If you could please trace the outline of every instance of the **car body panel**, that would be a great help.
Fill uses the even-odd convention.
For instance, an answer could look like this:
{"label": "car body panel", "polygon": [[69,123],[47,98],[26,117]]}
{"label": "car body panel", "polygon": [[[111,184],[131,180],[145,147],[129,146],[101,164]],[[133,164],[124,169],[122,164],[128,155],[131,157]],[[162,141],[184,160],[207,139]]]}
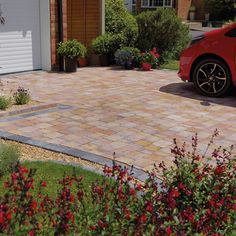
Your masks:
{"label": "car body panel", "polygon": [[231,72],[233,85],[236,86],[236,38],[232,37],[224,36],[227,32],[236,27],[236,22],[227,27],[220,29],[211,31],[211,32],[204,33],[204,39],[203,39],[184,50],[181,54],[180,61],[180,69],[178,74],[181,79],[185,81],[191,81],[191,74],[195,61],[201,57],[208,54],[213,56],[219,57],[225,61],[229,68]]}

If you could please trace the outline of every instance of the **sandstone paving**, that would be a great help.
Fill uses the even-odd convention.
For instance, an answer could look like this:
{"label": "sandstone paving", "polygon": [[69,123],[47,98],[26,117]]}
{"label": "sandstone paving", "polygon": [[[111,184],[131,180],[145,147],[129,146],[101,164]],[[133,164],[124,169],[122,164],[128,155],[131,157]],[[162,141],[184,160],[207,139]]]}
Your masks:
{"label": "sandstone paving", "polygon": [[150,171],[154,162],[158,163],[164,161],[170,166],[173,159],[170,150],[173,145],[173,138],[177,139],[179,144],[186,141],[191,148],[191,136],[197,132],[199,137],[199,152],[204,152],[211,135],[217,127],[221,134],[216,140],[216,145],[228,146],[232,144],[236,145],[236,97],[234,93],[224,98],[207,98],[197,93],[191,83],[185,83],[180,80],[175,71],[161,70],[154,70],[149,72],[120,70],[115,68],[88,67],[79,69],[76,73],[69,74],[61,73],[34,72],[1,76],[1,86],[10,91],[22,86],[30,89],[32,99],[49,104],[58,104],[69,105],[69,109],[46,112],[8,121],[0,120],[0,130],[29,137],[34,139],[67,146],[111,158],[114,151],[118,160]]}

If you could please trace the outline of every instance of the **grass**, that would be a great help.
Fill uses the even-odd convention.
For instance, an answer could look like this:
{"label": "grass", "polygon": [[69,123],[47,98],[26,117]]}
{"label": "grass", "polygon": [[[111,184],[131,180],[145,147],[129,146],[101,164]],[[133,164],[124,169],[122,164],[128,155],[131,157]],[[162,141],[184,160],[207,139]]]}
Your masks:
{"label": "grass", "polygon": [[[102,178],[99,174],[89,171],[88,171],[76,166],[76,167],[69,165],[64,165],[53,162],[40,162],[36,161],[38,162],[25,162],[21,164],[29,169],[37,169],[34,179],[34,183],[35,189],[36,191],[39,183],[42,180],[47,182],[47,186],[45,189],[46,193],[51,197],[55,197],[60,186],[58,183],[58,180],[63,178],[64,174],[67,175],[73,175],[74,173],[78,176],[83,176],[83,186],[87,187],[88,189],[90,185],[91,187],[91,183]],[[4,190],[3,191],[2,185],[5,180],[10,176],[6,175],[3,179],[0,180],[0,195],[2,194]]]}
{"label": "grass", "polygon": [[179,61],[177,60],[171,60],[166,63],[162,65],[161,64],[161,69],[177,70],[179,70]]}

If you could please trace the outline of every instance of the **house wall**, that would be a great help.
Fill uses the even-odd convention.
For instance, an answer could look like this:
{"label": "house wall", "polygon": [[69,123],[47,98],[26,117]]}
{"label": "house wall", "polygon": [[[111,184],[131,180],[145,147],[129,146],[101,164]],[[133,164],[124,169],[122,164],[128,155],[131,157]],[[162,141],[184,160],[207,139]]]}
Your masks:
{"label": "house wall", "polygon": [[204,8],[204,0],[192,0],[193,4],[194,5],[195,5],[197,10],[196,11],[196,20],[203,20],[205,19]]}
{"label": "house wall", "polygon": [[[176,10],[177,14],[181,19],[186,20],[188,19],[189,8],[191,5],[192,0],[175,0],[174,2],[174,6]],[[141,0],[137,0],[136,4],[137,10],[138,13],[146,9],[142,9],[141,6]],[[196,2],[198,1],[202,1],[200,0],[196,0]]]}

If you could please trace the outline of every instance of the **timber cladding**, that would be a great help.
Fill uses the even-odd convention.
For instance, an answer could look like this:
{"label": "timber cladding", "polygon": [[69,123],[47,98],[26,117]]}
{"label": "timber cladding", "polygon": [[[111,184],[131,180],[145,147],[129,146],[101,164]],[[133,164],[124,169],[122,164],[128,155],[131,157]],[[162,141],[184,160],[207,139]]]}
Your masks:
{"label": "timber cladding", "polygon": [[100,1],[98,0],[68,0],[67,9],[67,35],[68,39],[76,39],[81,42],[87,46],[90,46],[93,39],[97,37],[100,33]]}

